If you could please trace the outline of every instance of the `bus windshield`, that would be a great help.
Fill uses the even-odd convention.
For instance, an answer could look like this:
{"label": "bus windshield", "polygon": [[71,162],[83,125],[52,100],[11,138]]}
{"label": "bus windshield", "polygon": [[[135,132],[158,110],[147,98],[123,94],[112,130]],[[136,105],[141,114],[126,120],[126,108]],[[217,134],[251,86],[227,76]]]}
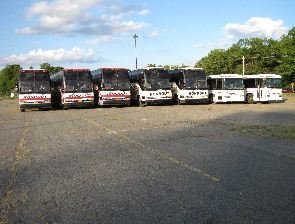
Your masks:
{"label": "bus windshield", "polygon": [[50,91],[50,82],[49,75],[48,73],[40,72],[36,72],[35,75],[35,92],[40,93],[46,93]]}
{"label": "bus windshield", "polygon": [[227,90],[240,90],[244,88],[243,81],[243,79],[239,78],[226,78],[224,81],[224,89]]}
{"label": "bus windshield", "polygon": [[164,70],[157,70],[155,71],[148,71],[144,74],[146,74],[146,84],[145,84],[147,89],[157,90],[158,89],[170,89],[171,87],[168,71]]}
{"label": "bus windshield", "polygon": [[78,91],[79,92],[88,92],[92,91],[92,83],[91,76],[89,71],[67,71],[64,73],[65,81],[65,91],[68,92]]}
{"label": "bus windshield", "polygon": [[45,72],[39,72],[32,71],[28,72],[22,72],[19,77],[19,82],[20,92],[23,93],[48,93],[50,90],[50,85],[49,74]]}
{"label": "bus windshield", "polygon": [[282,83],[280,78],[267,78],[265,82],[266,87],[269,88],[282,88]]}
{"label": "bus windshield", "polygon": [[188,89],[207,89],[207,85],[205,73],[201,71],[184,71],[185,77],[185,88]]}
{"label": "bus windshield", "polygon": [[103,76],[103,84],[104,82],[103,89],[106,90],[129,90],[130,86],[129,75],[128,70],[123,69],[121,70],[110,70],[104,71]]}

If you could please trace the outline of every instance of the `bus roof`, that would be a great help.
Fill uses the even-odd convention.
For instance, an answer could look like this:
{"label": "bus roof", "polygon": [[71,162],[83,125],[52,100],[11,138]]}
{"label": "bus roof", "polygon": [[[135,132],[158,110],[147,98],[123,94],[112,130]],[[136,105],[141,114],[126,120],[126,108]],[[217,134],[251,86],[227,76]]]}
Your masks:
{"label": "bus roof", "polygon": [[252,78],[256,79],[254,78],[258,79],[261,78],[259,79],[268,78],[281,78],[281,75],[273,74],[255,74],[251,75],[245,75],[243,76],[245,80],[246,79],[254,79]]}
{"label": "bus roof", "polygon": [[207,77],[212,78],[241,78],[242,80],[243,76],[239,74],[220,74],[218,75],[210,75]]}
{"label": "bus roof", "polygon": [[99,69],[108,70],[129,70],[127,68],[117,67],[103,67],[105,68],[101,68]]}
{"label": "bus roof", "polygon": [[145,68],[141,68],[144,70],[164,70],[164,67],[143,67]]}
{"label": "bus roof", "polygon": [[44,72],[48,72],[48,70],[46,69],[20,69],[20,72],[26,72],[37,71]]}
{"label": "bus roof", "polygon": [[62,69],[62,71],[90,71],[90,69],[82,68],[66,68]]}
{"label": "bus roof", "polygon": [[203,68],[191,67],[186,67],[182,68],[178,68],[181,70],[203,70]]}

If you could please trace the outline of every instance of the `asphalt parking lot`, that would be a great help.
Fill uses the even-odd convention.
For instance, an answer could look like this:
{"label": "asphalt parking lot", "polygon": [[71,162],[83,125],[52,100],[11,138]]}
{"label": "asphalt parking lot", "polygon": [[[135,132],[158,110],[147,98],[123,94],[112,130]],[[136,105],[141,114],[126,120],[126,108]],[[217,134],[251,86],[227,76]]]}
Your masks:
{"label": "asphalt parking lot", "polygon": [[56,110],[19,112],[16,100],[1,100],[0,105],[0,223],[196,223],[294,223],[295,217],[295,143],[294,137],[295,123],[295,100],[277,104],[231,104],[160,106]]}

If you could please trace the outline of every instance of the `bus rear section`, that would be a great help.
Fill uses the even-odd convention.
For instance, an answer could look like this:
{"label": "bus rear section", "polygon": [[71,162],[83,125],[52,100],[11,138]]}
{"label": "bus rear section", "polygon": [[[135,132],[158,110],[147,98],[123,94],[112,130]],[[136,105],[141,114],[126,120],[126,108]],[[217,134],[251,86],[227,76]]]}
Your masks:
{"label": "bus rear section", "polygon": [[169,77],[168,71],[163,69],[162,67],[150,67],[152,68],[147,68],[135,70],[130,73],[131,89],[131,98],[132,104],[140,106],[155,104],[172,104],[172,96],[171,85]]}
{"label": "bus rear section", "polygon": [[129,74],[129,70],[125,68],[100,68],[91,72],[93,81],[95,98],[95,104],[99,106],[109,105],[110,106],[130,106],[130,87]]}
{"label": "bus rear section", "polygon": [[32,109],[36,108],[41,109],[51,109],[52,107],[50,88],[50,81],[49,74],[48,70],[42,69],[22,69],[19,73],[18,85],[19,99],[19,107],[21,112],[23,112],[27,109]]}
{"label": "bus rear section", "polygon": [[244,78],[245,94],[245,99],[249,104],[259,102],[265,103],[274,102],[282,102],[282,85],[281,76],[276,74],[258,74],[254,75],[246,75],[242,78]]}
{"label": "bus rear section", "polygon": [[209,102],[212,103],[217,103],[238,102],[244,102],[244,93],[243,76],[238,74],[221,74],[219,75],[210,75],[207,77],[207,81],[209,88]]}
{"label": "bus rear section", "polygon": [[52,86],[53,92],[52,90],[53,105],[66,109],[71,108],[83,108],[81,107],[88,108],[94,106],[94,99],[93,86],[90,71],[89,69],[64,69],[52,75],[51,76]]}
{"label": "bus rear section", "polygon": [[182,69],[178,69],[169,71],[172,92],[173,98],[173,104],[198,103],[208,103],[208,93],[207,82],[205,73],[202,68],[184,68]]}

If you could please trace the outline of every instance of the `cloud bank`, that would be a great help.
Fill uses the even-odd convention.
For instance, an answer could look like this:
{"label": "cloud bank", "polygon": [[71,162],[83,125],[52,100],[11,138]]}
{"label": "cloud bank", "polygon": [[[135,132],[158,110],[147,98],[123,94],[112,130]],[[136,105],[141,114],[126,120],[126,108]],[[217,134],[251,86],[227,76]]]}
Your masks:
{"label": "cloud bank", "polygon": [[228,23],[224,25],[223,30],[224,31],[223,36],[219,41],[210,43],[198,43],[193,45],[194,48],[205,50],[220,49],[224,49],[230,47],[234,43],[240,39],[249,38],[264,38],[281,39],[282,35],[287,34],[289,29],[284,26],[283,20],[273,20],[272,18],[260,17],[252,17],[243,24],[237,23]]}
{"label": "cloud bank", "polygon": [[237,23],[227,23],[223,28],[226,37],[230,39],[252,38],[253,37],[264,38],[268,38],[279,39],[282,35],[287,33],[288,30],[284,25],[282,20],[274,20],[270,18],[260,17],[252,17],[247,21],[243,24]]}
{"label": "cloud bank", "polygon": [[139,5],[124,5],[118,0],[69,0],[54,0],[52,1],[40,1],[31,5],[26,11],[27,17],[33,21],[37,21],[34,25],[17,29],[16,32],[20,34],[31,35],[42,35],[46,34],[67,35],[95,35],[100,36],[113,35],[134,32],[148,25],[146,22],[138,22],[129,18],[133,15],[142,16],[149,14],[149,10],[146,9]]}
{"label": "cloud bank", "polygon": [[55,50],[41,50],[43,49],[33,50],[23,54],[0,58],[0,65],[4,66],[8,64],[19,64],[22,66],[34,66],[39,65],[46,62],[51,64],[58,63],[56,64],[71,63],[94,63],[98,62],[103,59],[96,59],[95,56],[94,51],[90,49],[86,50],[81,49],[77,47],[73,47],[70,51],[62,48]]}

